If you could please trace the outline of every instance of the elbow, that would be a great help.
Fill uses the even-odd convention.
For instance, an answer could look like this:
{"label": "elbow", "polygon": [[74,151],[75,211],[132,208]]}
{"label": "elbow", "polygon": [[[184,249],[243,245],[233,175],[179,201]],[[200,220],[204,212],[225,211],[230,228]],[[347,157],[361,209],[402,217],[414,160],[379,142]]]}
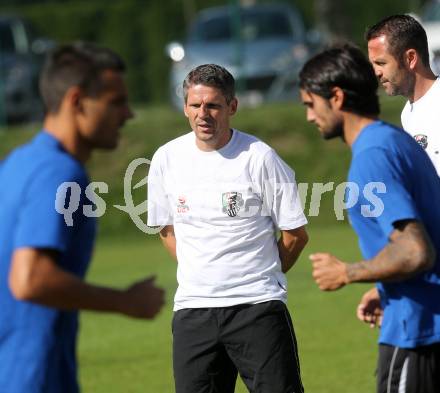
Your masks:
{"label": "elbow", "polygon": [[303,236],[301,240],[302,240],[302,244],[303,248],[306,246],[309,241],[309,237],[307,232],[305,230]]}
{"label": "elbow", "polygon": [[298,253],[302,252],[309,240],[309,237],[306,231],[304,230],[302,230],[298,236],[295,243],[295,248],[297,249]]}
{"label": "elbow", "polygon": [[33,273],[27,269],[17,269],[12,266],[11,271],[9,275],[9,287],[12,294],[15,299],[21,301],[35,301],[38,297],[38,287],[36,281],[33,277]]}
{"label": "elbow", "polygon": [[431,242],[430,241],[419,251],[418,255],[418,258],[414,258],[417,262],[415,268],[416,272],[422,272],[430,270],[434,267],[436,259],[437,256],[436,251]]}
{"label": "elbow", "polygon": [[33,290],[32,290],[30,285],[23,280],[10,277],[9,284],[10,289],[13,296],[16,300],[23,301],[30,301],[35,300],[35,295]]}
{"label": "elbow", "polygon": [[35,299],[32,295],[32,291],[31,291],[25,286],[17,283],[13,281],[10,281],[10,285],[9,286],[12,294],[15,299],[21,301],[31,301]]}
{"label": "elbow", "polygon": [[422,271],[426,271],[430,270],[434,267],[436,260],[437,256],[435,248],[431,245],[425,253],[422,264],[421,265],[421,269]]}

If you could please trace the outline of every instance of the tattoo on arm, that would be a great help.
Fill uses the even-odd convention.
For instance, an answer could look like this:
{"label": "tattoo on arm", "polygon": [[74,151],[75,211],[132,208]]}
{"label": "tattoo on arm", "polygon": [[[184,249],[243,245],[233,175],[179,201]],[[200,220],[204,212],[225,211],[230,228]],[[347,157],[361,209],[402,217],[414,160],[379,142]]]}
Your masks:
{"label": "tattoo on arm", "polygon": [[352,264],[347,265],[347,274],[350,282],[354,282],[399,281],[407,279],[421,272],[429,269],[433,266],[435,259],[435,250],[427,233],[422,223],[414,220],[406,220],[395,223],[395,228],[390,237],[389,242],[373,259]]}

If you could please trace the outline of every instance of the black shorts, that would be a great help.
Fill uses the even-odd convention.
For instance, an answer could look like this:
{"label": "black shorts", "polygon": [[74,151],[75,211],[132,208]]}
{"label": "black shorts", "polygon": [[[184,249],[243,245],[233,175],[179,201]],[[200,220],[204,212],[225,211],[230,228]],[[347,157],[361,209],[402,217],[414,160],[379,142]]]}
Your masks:
{"label": "black shorts", "polygon": [[377,393],[440,393],[440,343],[431,345],[419,347],[412,349],[406,349],[387,345],[379,344],[379,350],[378,368],[377,379]]}
{"label": "black shorts", "polygon": [[183,309],[175,312],[173,319],[173,362],[176,393],[233,393],[238,372],[251,393],[300,393],[304,392],[300,376],[300,370],[296,339],[289,313],[284,303],[280,301],[270,301],[254,305],[243,305],[221,308]]}

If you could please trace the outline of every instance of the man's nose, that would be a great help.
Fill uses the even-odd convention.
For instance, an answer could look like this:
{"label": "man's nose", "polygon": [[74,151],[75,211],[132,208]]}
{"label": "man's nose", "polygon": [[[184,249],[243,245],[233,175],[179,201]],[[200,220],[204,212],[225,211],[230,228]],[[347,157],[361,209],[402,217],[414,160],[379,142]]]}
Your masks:
{"label": "man's nose", "polygon": [[315,119],[315,115],[313,110],[309,108],[307,108],[307,110],[306,117],[308,122],[314,123]]}
{"label": "man's nose", "polygon": [[380,78],[382,75],[383,74],[381,68],[379,66],[375,65],[373,65],[373,67],[376,77]]}
{"label": "man's nose", "polygon": [[199,115],[200,117],[204,117],[208,115],[208,109],[206,105],[202,104],[201,106],[200,104],[199,111]]}

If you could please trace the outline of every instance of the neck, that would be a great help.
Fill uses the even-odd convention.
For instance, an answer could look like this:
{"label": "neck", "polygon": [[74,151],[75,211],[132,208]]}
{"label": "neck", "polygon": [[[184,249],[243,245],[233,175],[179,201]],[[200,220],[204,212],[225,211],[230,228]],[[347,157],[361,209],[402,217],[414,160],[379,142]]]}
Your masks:
{"label": "neck", "polygon": [[351,149],[353,144],[361,132],[363,128],[367,126],[377,120],[377,116],[370,116],[360,115],[352,113],[344,113],[344,126],[343,124],[344,139]]}
{"label": "neck", "polygon": [[233,132],[230,128],[226,131],[221,133],[219,139],[212,140],[210,141],[206,141],[200,140],[196,138],[196,145],[200,150],[208,152],[218,150],[222,148],[228,144],[232,137]]}
{"label": "neck", "polygon": [[56,114],[48,114],[45,119],[43,126],[46,131],[58,140],[66,151],[75,158],[82,163],[84,163],[90,158],[91,150],[81,137],[77,129],[73,118]]}
{"label": "neck", "polygon": [[424,96],[434,83],[437,77],[433,73],[430,68],[423,68],[415,74],[414,89],[407,98],[408,98],[411,103],[419,99]]}

